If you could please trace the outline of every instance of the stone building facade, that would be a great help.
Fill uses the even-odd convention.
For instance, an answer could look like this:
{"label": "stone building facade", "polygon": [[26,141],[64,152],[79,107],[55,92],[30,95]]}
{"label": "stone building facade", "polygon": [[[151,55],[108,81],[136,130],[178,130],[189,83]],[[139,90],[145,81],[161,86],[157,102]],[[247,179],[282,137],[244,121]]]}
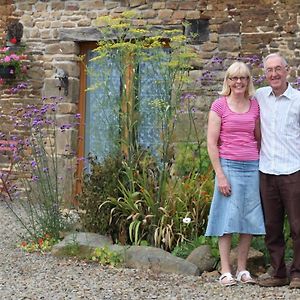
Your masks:
{"label": "stone building facade", "polygon": [[[192,78],[202,78],[208,70],[219,68],[211,62],[215,58],[231,59],[236,57],[256,55],[260,57],[269,53],[279,51],[285,55],[292,68],[291,73],[292,78],[300,77],[300,14],[300,0],[190,0],[186,1],[172,0],[123,0],[119,1],[101,0],[0,0],[0,33],[6,28],[7,24],[13,20],[17,19],[24,25],[24,32],[22,40],[31,54],[31,66],[29,71],[30,87],[18,95],[12,95],[2,90],[0,94],[0,105],[2,109],[27,100],[33,101],[39,96],[63,96],[64,100],[60,103],[58,112],[62,122],[68,122],[78,112],[84,98],[81,82],[85,75],[80,64],[80,55],[84,53],[84,45],[99,40],[100,35],[96,25],[97,17],[106,15],[117,16],[127,10],[136,10],[138,17],[134,22],[138,25],[150,25],[164,27],[182,28],[182,22],[186,20],[194,24],[194,30],[200,34],[201,39],[193,41],[191,45],[198,57],[193,63],[195,69],[189,73]],[[217,95],[223,73],[218,72],[214,82],[205,85],[200,81],[190,89],[198,95],[199,117],[199,127],[205,127],[207,111],[210,103]],[[78,152],[78,131],[70,130],[68,137],[59,141],[59,151],[63,152],[65,143],[71,144],[75,154]],[[68,77],[67,93],[64,93],[64,87],[57,74],[58,69],[63,70]],[[182,122],[184,128],[184,116]]]}

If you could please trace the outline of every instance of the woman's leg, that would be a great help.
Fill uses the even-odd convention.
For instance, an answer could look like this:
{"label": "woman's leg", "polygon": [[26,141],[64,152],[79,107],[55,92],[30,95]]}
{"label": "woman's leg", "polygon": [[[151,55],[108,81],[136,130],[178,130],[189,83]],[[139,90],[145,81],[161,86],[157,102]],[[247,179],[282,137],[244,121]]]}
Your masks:
{"label": "woman's leg", "polygon": [[219,237],[218,243],[221,262],[221,272],[222,274],[227,273],[231,273],[230,259],[231,239],[231,234],[224,234],[223,236]]}
{"label": "woman's leg", "polygon": [[239,239],[238,249],[237,266],[237,272],[244,271],[242,270],[246,270],[247,261],[249,250],[251,243],[252,239],[252,235],[250,234],[240,234]]}

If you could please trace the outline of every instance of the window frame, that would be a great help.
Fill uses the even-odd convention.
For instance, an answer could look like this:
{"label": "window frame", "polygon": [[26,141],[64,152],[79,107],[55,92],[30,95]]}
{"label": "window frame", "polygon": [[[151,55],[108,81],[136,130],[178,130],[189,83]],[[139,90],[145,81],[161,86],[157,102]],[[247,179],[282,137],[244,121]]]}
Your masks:
{"label": "window frame", "polygon": [[[80,90],[78,107],[78,111],[81,117],[79,122],[78,139],[78,147],[77,156],[78,160],[75,190],[75,194],[79,194],[81,192],[82,180],[85,164],[85,135],[86,131],[85,128],[86,118],[87,74],[88,57],[87,53],[97,47],[97,42],[85,42],[80,44],[80,56],[84,58],[80,62]],[[122,90],[121,95],[120,113],[126,115],[128,119],[120,118],[120,136],[125,140],[134,139],[135,134],[134,132],[130,132],[128,122],[133,122],[136,114],[136,96],[137,90],[135,79],[135,73],[139,71],[136,70],[133,57],[128,57],[131,63],[127,64],[125,71],[125,84],[121,85]],[[125,157],[128,157],[130,151],[129,150],[128,144],[124,142],[120,144],[120,148]],[[163,48],[170,48],[167,40],[166,39]]]}
{"label": "window frame", "polygon": [[[81,188],[82,184],[82,178],[84,170],[85,165],[84,161],[85,149],[85,133],[86,99],[87,91],[86,93],[87,83],[87,71],[86,67],[88,63],[87,52],[96,48],[97,46],[97,42],[84,42],[80,44],[80,57],[83,57],[83,59],[80,63],[80,88],[78,108],[78,112],[81,116],[79,124],[78,135],[78,145],[77,158],[78,158],[76,182],[75,187],[75,194],[79,194],[82,190]],[[134,64],[129,64],[125,72],[126,73],[125,78],[126,82],[125,83],[126,88],[122,96],[122,102],[120,108],[122,113],[128,112],[129,107],[134,107],[135,96],[134,91],[134,81],[130,79],[134,77]],[[130,135],[127,127],[124,121],[120,122],[121,136],[126,138]],[[128,155],[128,148],[123,142],[121,145],[121,151],[126,155]],[[123,101],[126,99],[130,99],[130,105],[127,105],[127,101]],[[130,114],[133,115],[134,111],[130,112]]]}
{"label": "window frame", "polygon": [[79,62],[80,74],[80,80],[79,84],[80,88],[79,97],[78,108],[78,112],[81,116],[80,119],[78,133],[78,140],[77,157],[78,161],[77,166],[77,173],[75,187],[75,195],[79,194],[83,190],[81,189],[82,183],[82,179],[84,167],[84,159],[82,159],[84,156],[84,147],[85,125],[84,127],[85,121],[85,109],[86,99],[87,77],[87,72],[86,68],[87,62],[87,57],[85,54],[90,50],[96,48],[97,44],[96,42],[85,42],[79,44],[80,50],[80,57],[83,57],[83,60]]}

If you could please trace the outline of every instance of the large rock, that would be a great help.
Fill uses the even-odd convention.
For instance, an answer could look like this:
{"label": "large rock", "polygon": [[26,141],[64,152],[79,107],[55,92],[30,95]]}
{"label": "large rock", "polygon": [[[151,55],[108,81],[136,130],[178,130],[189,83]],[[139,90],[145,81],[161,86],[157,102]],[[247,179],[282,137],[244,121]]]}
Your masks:
{"label": "large rock", "polygon": [[79,258],[88,258],[92,256],[93,251],[97,248],[107,247],[111,251],[116,252],[122,257],[124,267],[139,269],[149,269],[156,273],[174,273],[192,275],[199,275],[200,273],[198,267],[192,263],[179,257],[174,256],[168,252],[158,248],[142,246],[124,246],[113,244],[111,240],[107,237],[94,233],[76,232],[78,233],[72,233],[66,236],[64,240],[54,246],[51,253],[56,256],[75,256]]}
{"label": "large rock", "polygon": [[152,247],[142,246],[131,246],[126,250],[125,259],[125,266],[130,268],[143,269],[150,269],[154,272],[175,273],[180,274],[195,275],[199,275],[199,270],[197,266],[190,262],[181,258],[175,256],[161,249]]}
{"label": "large rock", "polygon": [[[265,266],[264,254],[261,252],[257,250],[250,247],[248,256],[247,265],[247,269],[248,269],[250,273],[256,274],[261,272],[260,268],[261,269],[264,265]],[[237,266],[237,251],[238,251],[237,247],[233,249],[232,250],[230,256],[231,263],[233,270],[236,270]]]}
{"label": "large rock", "polygon": [[91,256],[93,252],[96,248],[100,248],[112,246],[112,241],[108,237],[99,235],[95,233],[79,232],[75,232],[68,235],[59,243],[55,245],[52,249],[52,254],[56,256],[76,256],[80,258],[87,258]]}
{"label": "large rock", "polygon": [[201,274],[205,271],[209,272],[214,270],[215,263],[215,259],[212,255],[211,249],[209,245],[201,245],[192,251],[186,260],[192,263],[198,267],[200,274]]}

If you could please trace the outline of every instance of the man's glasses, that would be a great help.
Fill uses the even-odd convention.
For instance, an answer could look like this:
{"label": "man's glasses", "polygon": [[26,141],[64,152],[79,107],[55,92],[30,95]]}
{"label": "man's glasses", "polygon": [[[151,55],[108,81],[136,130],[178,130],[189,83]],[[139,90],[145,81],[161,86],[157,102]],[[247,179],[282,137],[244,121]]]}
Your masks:
{"label": "man's glasses", "polygon": [[250,78],[248,77],[243,77],[245,76],[239,77],[233,76],[235,77],[229,77],[229,81],[230,80],[234,82],[237,82],[239,80],[242,82],[244,82],[248,80]]}
{"label": "man's glasses", "polygon": [[277,74],[282,72],[282,71],[286,69],[286,67],[277,66],[274,68],[266,68],[266,73],[268,74],[272,74],[273,72],[277,73]]}

